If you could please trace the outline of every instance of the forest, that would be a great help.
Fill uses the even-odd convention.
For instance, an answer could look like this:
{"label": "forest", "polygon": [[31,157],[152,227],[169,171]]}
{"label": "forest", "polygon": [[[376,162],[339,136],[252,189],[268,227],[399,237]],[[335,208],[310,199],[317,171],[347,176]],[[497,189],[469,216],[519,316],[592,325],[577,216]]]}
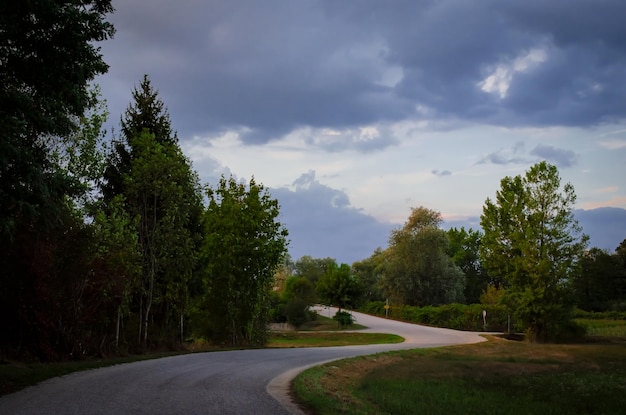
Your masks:
{"label": "forest", "polygon": [[51,361],[182,348],[186,342],[201,339],[220,346],[263,346],[268,340],[268,323],[288,321],[297,327],[311,317],[307,307],[316,302],[354,309],[374,300],[421,307],[448,304],[499,303],[511,310],[523,328],[540,340],[551,340],[570,319],[575,308],[591,311],[626,311],[626,239],[613,253],[587,247],[587,238],[571,215],[576,197],[571,184],[562,185],[556,167],[544,162],[531,167],[525,176],[506,177],[494,199],[485,200],[480,230],[442,229],[441,213],[422,207],[413,208],[407,222],[389,235],[389,246],[354,264],[339,264],[332,258],[303,257],[294,261],[288,254],[288,230],[279,221],[280,205],[265,186],[254,179],[244,182],[228,176],[213,184],[201,183],[189,159],[183,153],[167,109],[148,75],[139,80],[126,111],[121,116],[117,135],[103,131],[109,115],[94,79],[109,69],[95,44],[114,36],[114,28],[105,18],[114,11],[109,0],[51,2],[4,2],[0,9],[0,32],[6,41],[0,49],[0,335],[0,358]]}

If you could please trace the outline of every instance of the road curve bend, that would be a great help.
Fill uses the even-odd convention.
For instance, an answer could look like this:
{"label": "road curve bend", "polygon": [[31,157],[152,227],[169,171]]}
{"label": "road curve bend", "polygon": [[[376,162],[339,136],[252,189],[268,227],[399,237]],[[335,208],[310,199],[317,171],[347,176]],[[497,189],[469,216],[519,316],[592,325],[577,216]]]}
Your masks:
{"label": "road curve bend", "polygon": [[[369,328],[364,331],[397,334],[405,338],[406,342],[395,344],[317,348],[243,350],[190,354],[132,363],[76,373],[48,380],[30,388],[0,398],[0,414],[24,415],[91,414],[258,414],[279,415],[302,413],[288,397],[289,383],[302,369],[325,362],[343,358],[395,350],[425,347],[432,347],[479,342],[484,340],[479,334],[420,326],[354,313],[357,322]],[[336,310],[320,308],[318,312],[333,314]]]}

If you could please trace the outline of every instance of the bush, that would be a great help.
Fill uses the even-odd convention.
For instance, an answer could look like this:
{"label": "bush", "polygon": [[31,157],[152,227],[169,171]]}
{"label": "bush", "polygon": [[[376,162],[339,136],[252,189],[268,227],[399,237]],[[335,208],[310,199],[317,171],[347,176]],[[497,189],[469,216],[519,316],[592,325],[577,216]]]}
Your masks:
{"label": "bush", "polygon": [[308,303],[301,299],[296,297],[289,300],[285,306],[284,310],[286,319],[289,324],[293,325],[296,329],[309,320],[310,314],[308,311]]}
{"label": "bush", "polygon": [[[440,306],[428,306],[420,307],[401,305],[390,307],[389,317],[403,321],[419,324],[429,325],[460,330],[479,331],[507,332],[509,314],[505,306],[499,305],[474,304],[468,305],[454,303]],[[384,302],[373,302],[365,304],[358,310],[372,315],[385,316]],[[517,328],[515,321],[511,321],[511,328],[514,332]],[[483,319],[483,310],[487,311],[485,325]]]}
{"label": "bush", "polygon": [[341,328],[343,328],[347,326],[351,326],[354,322],[354,318],[352,314],[348,312],[344,311],[338,311],[333,318],[334,320],[338,321],[339,324]]}

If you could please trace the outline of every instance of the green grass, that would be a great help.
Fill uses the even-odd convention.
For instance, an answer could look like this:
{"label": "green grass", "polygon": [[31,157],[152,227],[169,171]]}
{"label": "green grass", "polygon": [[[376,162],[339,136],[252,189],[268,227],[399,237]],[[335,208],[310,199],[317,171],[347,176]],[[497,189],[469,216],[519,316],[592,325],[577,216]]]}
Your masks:
{"label": "green grass", "polygon": [[586,328],[588,336],[597,337],[626,337],[626,320],[616,320],[604,319],[600,320],[592,319],[576,319],[575,321]]}
{"label": "green grass", "polygon": [[373,333],[345,332],[283,332],[272,334],[268,346],[273,348],[280,347],[319,347],[376,344],[399,343],[405,340],[401,337],[396,335]]}
{"label": "green grass", "polygon": [[570,345],[543,345],[492,338],[488,343],[435,349],[396,352],[356,358],[332,363],[305,371],[294,380],[293,391],[298,400],[318,415],[342,413],[347,414],[524,414],[622,414],[626,392],[626,346],[622,343],[593,343]]}
{"label": "green grass", "polygon": [[367,327],[357,324],[353,324],[349,326],[344,329],[342,329],[337,321],[327,317],[318,314],[316,320],[307,322],[300,327],[297,331],[325,331],[358,330],[364,329]]}
{"label": "green grass", "polygon": [[102,359],[93,359],[81,361],[75,361],[51,363],[43,363],[33,362],[29,363],[17,362],[6,362],[0,363],[0,396],[6,394],[11,393],[36,384],[50,378],[61,376],[74,372],[91,369],[138,361],[158,358],[175,355],[180,353],[153,353],[155,354],[135,355]]}

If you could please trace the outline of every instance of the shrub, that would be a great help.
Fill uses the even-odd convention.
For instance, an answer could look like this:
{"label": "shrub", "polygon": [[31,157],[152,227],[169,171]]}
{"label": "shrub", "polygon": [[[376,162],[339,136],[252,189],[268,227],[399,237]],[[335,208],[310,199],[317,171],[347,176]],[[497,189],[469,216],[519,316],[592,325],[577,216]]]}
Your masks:
{"label": "shrub", "polygon": [[294,326],[296,329],[309,320],[308,304],[303,300],[296,297],[289,300],[285,306],[284,310],[286,318],[288,323]]}
{"label": "shrub", "polygon": [[352,314],[348,312],[344,311],[338,311],[333,318],[334,320],[338,321],[339,324],[341,328],[343,328],[347,326],[351,326],[354,322],[354,318]]}

